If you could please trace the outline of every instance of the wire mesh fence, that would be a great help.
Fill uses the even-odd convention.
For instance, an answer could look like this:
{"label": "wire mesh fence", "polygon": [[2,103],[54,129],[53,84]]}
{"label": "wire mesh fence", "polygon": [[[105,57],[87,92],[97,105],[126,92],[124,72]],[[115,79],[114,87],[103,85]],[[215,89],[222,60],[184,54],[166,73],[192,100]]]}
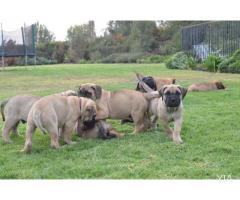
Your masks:
{"label": "wire mesh fence", "polygon": [[231,55],[235,51],[240,48],[240,21],[218,21],[214,22],[210,22],[189,26],[182,28],[182,50],[196,58],[198,60],[202,60],[208,57],[208,55],[213,54],[223,57]]}
{"label": "wire mesh fence", "polygon": [[7,31],[1,30],[0,33],[0,56],[5,57],[27,56],[35,56],[35,44],[36,34],[35,25],[31,25],[26,27],[25,26],[14,31]]}

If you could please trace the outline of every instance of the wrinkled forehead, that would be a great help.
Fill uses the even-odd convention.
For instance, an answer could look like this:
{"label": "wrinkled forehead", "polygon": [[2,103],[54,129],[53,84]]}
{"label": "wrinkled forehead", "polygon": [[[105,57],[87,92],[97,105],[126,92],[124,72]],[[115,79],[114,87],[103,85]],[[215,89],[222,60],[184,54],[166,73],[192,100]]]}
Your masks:
{"label": "wrinkled forehead", "polygon": [[178,91],[180,93],[181,93],[180,86],[178,85],[171,84],[169,85],[164,86],[165,88],[164,93],[168,92],[172,93],[176,93]]}
{"label": "wrinkled forehead", "polygon": [[86,84],[82,84],[80,88],[87,88],[96,87],[96,84],[90,83],[84,83]]}

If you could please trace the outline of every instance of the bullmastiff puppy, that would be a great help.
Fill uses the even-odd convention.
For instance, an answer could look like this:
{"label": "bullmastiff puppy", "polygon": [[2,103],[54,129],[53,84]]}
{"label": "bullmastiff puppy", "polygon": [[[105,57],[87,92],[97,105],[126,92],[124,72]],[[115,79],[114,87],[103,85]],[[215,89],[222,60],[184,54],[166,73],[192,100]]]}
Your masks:
{"label": "bullmastiff puppy", "polygon": [[227,88],[223,85],[223,83],[219,81],[212,81],[214,82],[201,83],[193,84],[188,87],[188,91],[190,92],[195,91],[205,91],[218,90]]}
{"label": "bullmastiff puppy", "polygon": [[[42,97],[37,96],[27,95],[18,95],[16,96],[11,98],[4,101],[0,104],[1,109],[1,113],[3,121],[5,121],[2,132],[2,137],[4,142],[7,143],[11,143],[11,141],[9,137],[11,130],[15,135],[19,135],[18,134],[17,128],[20,122],[25,123],[26,123],[29,111],[34,103]],[[55,94],[55,95],[66,96],[77,96],[76,92],[71,90],[67,90],[67,91]]]}
{"label": "bullmastiff puppy", "polygon": [[30,110],[27,120],[27,124],[25,144],[23,151],[30,154],[32,147],[32,136],[36,128],[40,128],[43,133],[49,133],[51,138],[51,147],[56,149],[60,147],[58,141],[60,135],[59,130],[60,129],[62,130],[62,134],[65,144],[72,144],[72,140],[71,140],[74,127],[78,120],[81,120],[85,122],[92,121],[96,116],[97,109],[96,104],[93,100],[87,98],[81,97],[70,96],[68,97],[56,95],[49,96],[43,97],[40,100],[36,101]]}
{"label": "bullmastiff puppy", "polygon": [[[154,91],[160,90],[160,88],[164,85],[175,84],[176,80],[177,79],[171,78],[164,78],[166,79],[158,78],[154,78],[150,76],[144,76],[139,73],[135,72],[137,79],[141,79],[146,85]],[[137,85],[136,90],[142,92],[146,92],[146,90],[142,87],[140,83],[138,81]],[[134,121],[130,118],[128,119],[121,120],[121,124],[124,124],[128,122],[132,123]]]}
{"label": "bullmastiff puppy", "polygon": [[114,92],[106,91],[99,86],[95,84],[91,83],[87,83],[80,86],[78,92],[79,96],[81,96],[93,99],[97,103],[98,109],[96,120],[103,120],[108,118],[115,119],[126,119],[132,117],[135,125],[135,129],[134,132],[137,133],[144,132],[148,128],[149,124],[149,120],[147,115],[148,105],[148,101],[153,98],[159,97],[159,94],[155,92],[149,93],[143,93],[133,90],[124,89]]}
{"label": "bullmastiff puppy", "polygon": [[81,121],[77,124],[76,131],[79,136],[83,138],[99,138],[104,139],[119,138],[123,136],[123,135],[117,132],[110,124],[103,120],[101,120],[97,121],[85,122]]}
{"label": "bullmastiff puppy", "polygon": [[[152,117],[152,122],[155,124],[158,118],[162,123],[164,129],[167,134],[174,142],[179,144],[183,142],[180,134],[183,121],[183,105],[182,101],[186,95],[188,90],[178,85],[171,84],[169,85],[165,85],[159,90],[160,98],[151,100],[149,106],[149,113]],[[144,82],[140,80],[140,84],[145,88],[147,92],[151,92],[151,88],[148,87]],[[174,129],[172,129],[169,125],[169,124],[172,120],[174,124]]]}

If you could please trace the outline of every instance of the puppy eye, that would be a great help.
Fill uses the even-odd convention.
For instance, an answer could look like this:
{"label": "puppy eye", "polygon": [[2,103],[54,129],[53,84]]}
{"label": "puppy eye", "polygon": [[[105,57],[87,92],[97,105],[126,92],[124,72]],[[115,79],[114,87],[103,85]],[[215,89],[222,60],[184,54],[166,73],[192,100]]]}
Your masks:
{"label": "puppy eye", "polygon": [[182,94],[178,91],[177,90],[176,95],[180,95]]}
{"label": "puppy eye", "polygon": [[170,92],[168,91],[164,94],[166,95],[170,95]]}

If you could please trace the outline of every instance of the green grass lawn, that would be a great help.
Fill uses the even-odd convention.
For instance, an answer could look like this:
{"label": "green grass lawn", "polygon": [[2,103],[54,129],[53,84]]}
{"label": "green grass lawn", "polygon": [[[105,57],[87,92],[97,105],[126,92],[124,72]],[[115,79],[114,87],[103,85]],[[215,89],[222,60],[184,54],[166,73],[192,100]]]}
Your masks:
{"label": "green grass lawn", "polygon": [[[124,88],[135,88],[136,81],[134,71],[149,75],[161,77],[175,77],[180,85],[187,86],[192,83],[220,79],[227,85],[228,91],[189,93],[184,100],[185,113],[182,131],[182,138],[185,143],[181,145],[176,145],[166,136],[161,127],[157,129],[141,134],[133,134],[133,124],[120,125],[119,119],[110,121],[117,130],[125,134],[123,138],[110,140],[90,139],[86,140],[80,139],[75,135],[73,139],[79,141],[76,145],[66,146],[58,150],[50,149],[50,138],[37,130],[33,138],[33,149],[32,154],[26,155],[20,152],[24,144],[25,125],[20,126],[21,137],[11,136],[13,144],[6,144],[0,143],[0,178],[5,179],[15,178],[40,179],[65,179],[69,178],[74,179],[81,178],[104,179],[205,179],[217,179],[221,176],[227,176],[235,179],[240,178],[240,75],[211,73],[194,71],[167,70],[163,64],[93,64],[77,65],[67,64],[65,65],[39,66],[26,68],[22,67],[10,68],[0,71],[0,100],[19,94],[33,94],[42,96],[66,90],[87,82],[93,82],[99,84],[107,90],[116,90]],[[0,129],[2,129],[2,120],[0,120]]]}

